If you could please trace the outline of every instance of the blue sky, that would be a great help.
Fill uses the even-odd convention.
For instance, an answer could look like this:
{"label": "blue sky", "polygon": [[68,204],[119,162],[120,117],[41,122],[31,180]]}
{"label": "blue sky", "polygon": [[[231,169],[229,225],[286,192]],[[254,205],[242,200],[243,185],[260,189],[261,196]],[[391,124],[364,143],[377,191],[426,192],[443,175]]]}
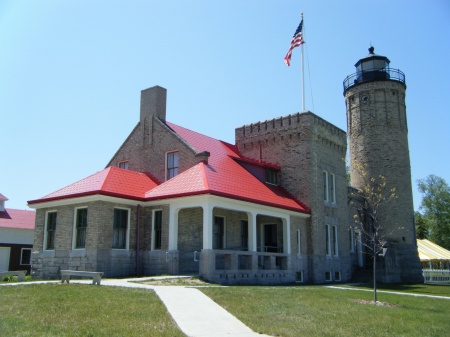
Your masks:
{"label": "blue sky", "polygon": [[0,131],[2,146],[0,181],[0,192],[9,198],[6,207],[27,209],[26,201],[36,199],[103,169],[139,120],[140,91],[157,84],[168,89],[167,120],[218,139],[234,143],[234,129],[243,125],[301,111],[300,48],[294,49],[291,68],[283,64],[290,40],[300,20],[300,12],[304,12],[306,108],[346,131],[346,116],[342,85],[344,78],[355,71],[354,64],[368,53],[367,49],[372,43],[376,53],[389,57],[392,67],[402,70],[406,74],[409,139],[415,209],[419,206],[421,198],[417,190],[417,180],[434,173],[450,183],[449,135],[450,117],[450,46],[450,1],[444,0],[312,1],[265,0],[115,1],[0,0]]}

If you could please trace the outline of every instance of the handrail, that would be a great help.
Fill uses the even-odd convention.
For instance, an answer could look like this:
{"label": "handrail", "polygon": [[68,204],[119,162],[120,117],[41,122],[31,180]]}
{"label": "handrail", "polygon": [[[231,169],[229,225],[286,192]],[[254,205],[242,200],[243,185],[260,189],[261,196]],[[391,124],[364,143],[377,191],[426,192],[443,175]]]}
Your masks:
{"label": "handrail", "polygon": [[405,78],[405,74],[398,69],[387,68],[389,69],[382,69],[378,70],[378,69],[367,70],[355,73],[347,76],[343,82],[344,93],[351,87],[358,84],[371,81],[391,80],[400,82],[406,85]]}

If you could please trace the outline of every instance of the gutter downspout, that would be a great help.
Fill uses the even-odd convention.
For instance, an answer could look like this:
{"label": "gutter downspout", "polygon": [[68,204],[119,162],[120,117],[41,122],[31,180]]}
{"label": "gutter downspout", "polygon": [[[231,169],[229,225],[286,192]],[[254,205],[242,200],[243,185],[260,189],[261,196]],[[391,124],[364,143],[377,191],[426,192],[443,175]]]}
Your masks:
{"label": "gutter downspout", "polygon": [[136,253],[136,276],[140,276],[140,234],[141,214],[141,209],[140,205],[137,205],[137,225],[136,234],[137,238]]}

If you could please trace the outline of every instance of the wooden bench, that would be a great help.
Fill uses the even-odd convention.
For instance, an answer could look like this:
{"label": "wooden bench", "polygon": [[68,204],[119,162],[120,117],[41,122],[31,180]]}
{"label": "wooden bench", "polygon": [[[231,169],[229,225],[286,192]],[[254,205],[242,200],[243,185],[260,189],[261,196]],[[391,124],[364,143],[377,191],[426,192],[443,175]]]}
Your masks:
{"label": "wooden bench", "polygon": [[27,272],[26,270],[20,270],[16,271],[6,271],[0,272],[0,277],[2,278],[5,276],[10,275],[17,276],[19,282],[21,281],[25,281],[25,276]]}
{"label": "wooden bench", "polygon": [[93,279],[93,284],[101,285],[100,284],[102,275],[105,273],[101,272],[95,272],[85,271],[65,270],[61,270],[61,283],[67,282],[68,284],[70,281],[70,276],[89,277]]}

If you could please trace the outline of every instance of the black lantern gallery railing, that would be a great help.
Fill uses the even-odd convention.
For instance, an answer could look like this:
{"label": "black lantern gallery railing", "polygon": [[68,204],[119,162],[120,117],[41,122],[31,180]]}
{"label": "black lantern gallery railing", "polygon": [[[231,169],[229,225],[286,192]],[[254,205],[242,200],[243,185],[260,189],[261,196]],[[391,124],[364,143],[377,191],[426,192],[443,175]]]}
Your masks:
{"label": "black lantern gallery railing", "polygon": [[389,69],[373,70],[368,70],[360,72],[355,73],[346,77],[343,84],[345,94],[346,90],[355,85],[360,83],[372,81],[389,80],[398,81],[404,83],[406,86],[405,79],[405,74],[398,69],[394,69],[388,68]]}

